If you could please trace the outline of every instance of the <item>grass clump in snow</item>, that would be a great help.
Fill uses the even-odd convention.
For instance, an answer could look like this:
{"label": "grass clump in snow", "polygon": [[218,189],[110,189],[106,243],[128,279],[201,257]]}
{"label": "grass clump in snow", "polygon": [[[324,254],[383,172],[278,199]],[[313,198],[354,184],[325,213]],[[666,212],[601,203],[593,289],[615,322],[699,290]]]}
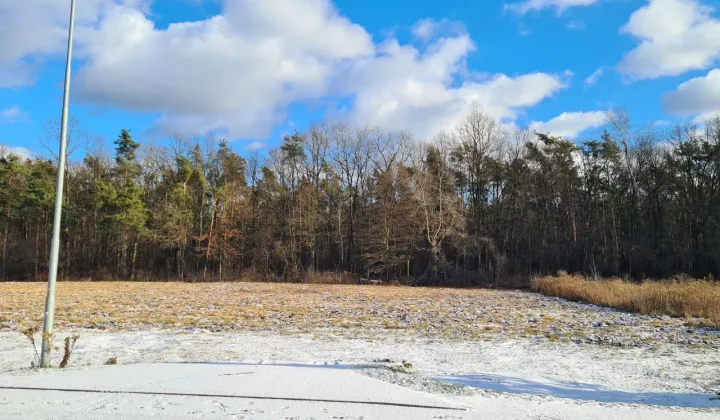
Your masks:
{"label": "grass clump in snow", "polygon": [[34,337],[35,334],[40,330],[40,326],[33,326],[25,329],[20,332],[29,340],[29,341],[33,348],[35,352],[36,359],[31,363],[31,367],[39,366],[40,357]]}
{"label": "grass clump in snow", "polygon": [[68,366],[73,348],[75,344],[79,338],[79,335],[74,335],[71,337],[69,336],[65,338],[65,342],[64,353],[63,357],[59,366],[61,368],[65,368]]}
{"label": "grass clump in snow", "polygon": [[557,277],[544,277],[533,280],[531,289],[546,295],[610,307],[629,312],[651,315],[666,315],[691,318],[705,318],[703,324],[720,328],[720,282],[697,280],[676,279],[664,281],[650,281],[639,284],[614,278],[605,280],[590,280],[580,276],[559,273]]}
{"label": "grass clump in snow", "polygon": [[[40,330],[40,326],[33,326],[20,331],[29,341],[35,352],[35,360],[31,362],[31,368],[39,367],[40,363],[40,356],[35,338],[35,336]],[[71,355],[75,344],[80,337],[79,335],[65,337],[64,355],[59,365],[60,368],[66,368],[69,364]],[[43,333],[42,337],[52,343],[54,335],[49,333]],[[48,349],[59,349],[51,344]],[[51,355],[48,352],[48,357]]]}
{"label": "grass clump in snow", "polygon": [[410,363],[406,361],[401,361],[403,362],[395,363],[391,363],[388,367],[392,372],[399,373],[412,373],[413,369],[413,365]]}

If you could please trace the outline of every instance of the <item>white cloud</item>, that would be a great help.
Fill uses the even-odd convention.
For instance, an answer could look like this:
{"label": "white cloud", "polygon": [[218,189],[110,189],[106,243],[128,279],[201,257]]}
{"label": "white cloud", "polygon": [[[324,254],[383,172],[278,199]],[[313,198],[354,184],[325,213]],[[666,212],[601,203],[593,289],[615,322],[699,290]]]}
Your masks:
{"label": "white cloud", "polygon": [[273,126],[284,118],[284,107],[294,102],[321,97],[329,92],[333,78],[345,61],[373,54],[374,46],[368,33],[362,28],[343,17],[325,0],[284,0],[281,8],[276,2],[247,0],[225,2],[223,13],[203,21],[171,24],[167,29],[157,29],[146,14],[134,8],[119,5],[110,9],[93,37],[87,40],[88,63],[77,72],[76,86],[78,97],[86,101],[137,110],[161,110],[164,114],[152,130],[161,131],[188,130],[193,127],[200,132],[223,126],[233,136],[262,137],[268,135]]}
{"label": "white cloud", "polygon": [[597,68],[592,74],[585,79],[585,84],[590,85],[592,85],[596,83],[603,74],[606,68],[602,67]]}
{"label": "white cloud", "polygon": [[713,111],[711,111],[705,112],[697,115],[693,120],[694,123],[697,124],[701,125],[705,123],[709,120],[713,120],[717,118],[720,118],[720,108],[717,109]]}
{"label": "white cloud", "polygon": [[507,4],[505,4],[505,9],[513,11],[520,14],[525,14],[532,11],[537,11],[545,9],[555,9],[557,14],[560,15],[570,8],[575,7],[589,6],[599,2],[601,0],[525,0],[525,1]]}
{"label": "white cloud", "polygon": [[635,12],[621,31],[630,34],[639,40],[639,45],[623,57],[617,69],[633,80],[679,75],[688,71],[708,68],[720,59],[720,21],[710,15],[714,10],[696,0],[650,0],[648,4]]}
{"label": "white cloud", "polygon": [[429,41],[439,35],[457,35],[465,32],[465,27],[463,23],[446,19],[436,20],[430,18],[426,18],[419,21],[410,29],[414,37],[426,42]]}
{"label": "white cloud", "polygon": [[19,157],[24,160],[27,159],[31,159],[35,154],[28,149],[23,147],[10,147],[0,143],[0,157],[6,158],[11,155],[15,155]]}
{"label": "white cloud", "polygon": [[[37,72],[48,58],[63,57],[67,46],[67,31],[69,19],[69,0],[39,0],[25,1],[3,0],[0,6],[0,88],[22,86],[34,83]],[[126,3],[139,8],[141,0],[84,0],[77,2],[75,19],[76,33],[76,40],[81,41],[96,24],[106,8],[117,3]],[[81,47],[76,53],[81,54]]]}
{"label": "white cloud", "polygon": [[652,122],[652,124],[655,126],[669,126],[673,124],[671,121],[665,120],[657,120]]}
{"label": "white cloud", "polygon": [[663,95],[662,102],[664,110],[670,114],[687,116],[688,115],[695,115],[695,122],[701,123],[714,116],[720,114],[720,67],[709,71],[706,76],[694,78],[679,85],[676,90]]}
{"label": "white cloud", "polygon": [[6,124],[11,123],[19,122],[27,120],[27,114],[21,110],[18,106],[14,106],[0,111],[0,123]]}
{"label": "white cloud", "polygon": [[13,107],[2,110],[0,110],[0,121],[3,122],[13,122],[21,113],[20,108],[17,106],[13,106]]}
{"label": "white cloud", "polygon": [[574,139],[581,133],[587,129],[599,127],[605,124],[607,112],[603,111],[592,111],[588,112],[565,112],[546,122],[542,122],[534,121],[530,124],[530,128],[535,131],[544,133],[548,133],[552,135],[565,137],[569,139]]}
{"label": "white cloud", "polygon": [[422,40],[427,40],[431,39],[434,35],[436,28],[437,23],[432,19],[423,19],[419,21],[413,26],[412,31],[412,35]]}
{"label": "white cloud", "polygon": [[465,71],[464,62],[466,55],[475,48],[467,34],[449,38],[443,38],[431,44],[425,52],[421,52],[411,46],[401,45],[392,40],[381,46],[379,55],[355,62],[347,78],[347,86],[355,98],[349,117],[352,122],[358,125],[380,126],[390,130],[399,130],[412,128],[420,139],[427,139],[442,130],[450,131],[471,106],[477,106],[493,117],[504,119],[514,119],[522,109],[536,104],[566,86],[565,76],[537,73],[511,77],[501,74],[479,78],[467,78],[456,84],[459,75]]}
{"label": "white cloud", "polygon": [[246,146],[246,150],[251,151],[255,151],[266,148],[267,147],[266,143],[261,142],[257,141],[253,141]]}
{"label": "white cloud", "polygon": [[[437,130],[450,128],[474,104],[497,118],[511,119],[567,86],[568,75],[538,73],[508,76],[503,74],[478,76],[466,68],[465,60],[475,47],[461,23],[446,21],[423,21],[414,27],[415,36],[424,41],[422,48],[400,44],[394,37],[376,45],[367,31],[340,14],[328,0],[225,0],[220,14],[198,21],[174,23],[165,28],[155,27],[144,0],[90,0],[78,3],[79,17],[75,48],[82,64],[74,73],[74,94],[86,103],[161,114],[150,130],[160,134],[170,133],[199,134],[214,130],[223,131],[229,137],[266,138],[275,125],[283,121],[290,104],[328,98],[352,105],[342,113],[352,122],[363,125],[381,125],[388,129],[414,129],[419,136],[432,136]],[[52,32],[39,38],[38,47],[24,47],[6,56],[0,64],[0,70],[28,62],[28,58],[62,53],[65,41],[66,5],[62,0],[41,0],[11,6],[24,12],[13,38],[23,39],[25,33],[32,32],[38,19],[32,11],[56,23]]]}
{"label": "white cloud", "polygon": [[567,29],[570,30],[581,30],[585,29],[586,25],[583,21],[573,20],[566,24]]}

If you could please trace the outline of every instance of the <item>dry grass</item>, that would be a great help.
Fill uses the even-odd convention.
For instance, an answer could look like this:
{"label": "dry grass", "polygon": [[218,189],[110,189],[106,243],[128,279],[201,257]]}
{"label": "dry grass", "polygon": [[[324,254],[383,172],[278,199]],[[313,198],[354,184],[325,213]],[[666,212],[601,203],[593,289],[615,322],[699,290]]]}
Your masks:
{"label": "dry grass", "polygon": [[358,276],[348,273],[326,272],[319,272],[315,273],[308,273],[303,277],[302,282],[308,284],[358,284],[359,281]]}
{"label": "dry grass", "polygon": [[[255,270],[246,270],[234,277],[221,279],[216,276],[212,275],[205,277],[200,276],[194,277],[188,276],[183,282],[190,283],[235,282],[242,283],[290,283],[313,284],[341,284],[356,285],[362,283],[360,278],[357,274],[346,272],[338,272],[332,271],[322,272],[304,271],[300,272],[294,277],[287,277],[267,275]],[[93,281],[99,281],[122,282],[124,280],[108,276],[103,274],[91,278],[65,277],[64,281],[74,281],[78,282]],[[158,278],[140,273],[136,277],[137,281],[146,282],[175,282],[179,279]],[[397,284],[397,282],[391,282],[386,284]]]}
{"label": "dry grass", "polygon": [[673,280],[642,283],[638,284],[616,279],[594,281],[578,276],[563,274],[556,277],[546,277],[537,279],[532,282],[533,290],[552,296],[610,307],[625,311],[651,315],[667,315],[690,318],[704,318],[709,326],[720,327],[720,282],[693,280]]}
{"label": "dry grass", "polygon": [[[318,336],[328,335],[374,339],[387,336],[440,339],[508,338],[526,336],[547,337],[553,340],[573,340],[591,333],[599,337],[630,337],[639,330],[669,342],[681,338],[686,329],[680,319],[637,318],[630,323],[624,322],[625,314],[594,310],[565,302],[550,300],[538,294],[525,292],[473,289],[419,288],[396,286],[265,283],[59,282],[57,288],[56,331],[70,331],[81,329],[133,330],[156,329],[197,329],[222,332],[251,331],[285,334],[308,333]],[[0,331],[21,331],[29,325],[41,325],[46,289],[46,283],[17,283],[0,283]],[[623,321],[612,328],[594,328],[595,323]],[[720,337],[708,337],[713,342],[720,341]]]}
{"label": "dry grass", "polygon": [[[490,298],[493,292],[485,290],[436,289],[387,286],[267,283],[59,282],[57,288],[56,327],[61,328],[131,329],[156,328],[198,328],[216,331],[249,330],[259,331],[268,330],[295,332],[310,332],[318,328],[406,329],[430,333],[440,329],[451,329],[454,334],[467,334],[480,329],[476,324],[480,312],[476,310],[478,302],[493,302]],[[41,322],[46,289],[45,283],[0,283],[0,329],[15,329]],[[343,282],[344,277],[322,279]]]}
{"label": "dry grass", "polygon": [[79,335],[74,335],[71,337],[69,336],[65,338],[64,354],[61,362],[59,366],[61,368],[67,368],[69,363],[73,348],[75,344],[79,338]]}

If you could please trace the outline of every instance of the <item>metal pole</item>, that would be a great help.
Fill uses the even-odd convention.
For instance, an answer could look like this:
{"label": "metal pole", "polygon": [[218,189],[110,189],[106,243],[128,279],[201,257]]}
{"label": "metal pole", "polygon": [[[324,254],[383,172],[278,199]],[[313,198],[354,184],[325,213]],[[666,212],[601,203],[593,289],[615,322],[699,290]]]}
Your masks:
{"label": "metal pole", "polygon": [[40,366],[46,368],[50,366],[50,340],[53,328],[55,307],[55,288],[57,276],[58,260],[60,244],[60,230],[63,199],[64,177],[66,161],[68,108],[71,70],[72,46],[74,24],[75,0],[71,0],[70,9],[70,18],[68,34],[68,40],[61,124],[60,147],[57,176],[52,239],[48,278],[48,288],[45,307]]}

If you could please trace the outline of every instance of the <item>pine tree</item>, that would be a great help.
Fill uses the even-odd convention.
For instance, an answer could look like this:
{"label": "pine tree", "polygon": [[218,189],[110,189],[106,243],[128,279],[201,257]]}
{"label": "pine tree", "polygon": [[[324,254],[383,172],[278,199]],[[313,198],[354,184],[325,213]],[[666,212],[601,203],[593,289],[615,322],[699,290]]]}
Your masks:
{"label": "pine tree", "polygon": [[[132,281],[135,277],[136,261],[139,242],[147,232],[146,225],[148,217],[146,206],[142,198],[143,190],[138,186],[137,181],[141,168],[137,160],[136,152],[140,145],[133,140],[128,130],[123,129],[115,141],[116,149],[115,159],[116,163],[113,186],[116,190],[109,194],[109,205],[111,209],[113,228],[119,235],[118,274],[123,277],[128,276]],[[131,243],[131,264],[129,274],[126,269],[127,255]]]}

